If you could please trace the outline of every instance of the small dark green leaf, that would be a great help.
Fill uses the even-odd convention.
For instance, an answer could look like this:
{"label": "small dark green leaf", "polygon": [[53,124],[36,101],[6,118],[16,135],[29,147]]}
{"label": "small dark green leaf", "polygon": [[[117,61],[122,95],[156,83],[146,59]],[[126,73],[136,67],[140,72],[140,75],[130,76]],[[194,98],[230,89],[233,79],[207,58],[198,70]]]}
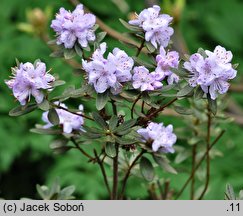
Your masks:
{"label": "small dark green leaf", "polygon": [[74,49],[65,49],[64,52],[64,57],[65,59],[69,59],[73,58],[76,54],[76,53]]}
{"label": "small dark green leaf", "polygon": [[183,115],[189,115],[193,114],[193,110],[189,108],[178,106],[174,106],[176,112]]}
{"label": "small dark green leaf", "polygon": [[118,122],[118,117],[114,115],[113,115],[109,121],[109,128],[112,132],[117,126]]}
{"label": "small dark green leaf", "polygon": [[206,55],[208,54],[206,54],[204,49],[200,48],[199,48],[197,52],[198,53],[200,54],[205,58],[209,57]]}
{"label": "small dark green leaf", "polygon": [[211,99],[210,94],[207,94],[208,103],[210,111],[214,114],[212,115],[216,115],[217,111],[217,100],[215,99],[216,100]]}
{"label": "small dark green leaf", "polygon": [[60,121],[59,122],[59,117],[57,111],[53,108],[48,112],[48,116],[47,116],[49,121],[54,125],[58,125]]}
{"label": "small dark green leaf", "polygon": [[53,135],[62,134],[62,130],[60,129],[50,129],[38,128],[37,128],[30,129],[31,132],[39,134]]}
{"label": "small dark green leaf", "polygon": [[107,33],[105,32],[101,32],[97,34],[96,38],[96,42],[100,43],[105,37]]}
{"label": "small dark green leaf", "polygon": [[226,199],[232,200],[236,200],[236,198],[234,190],[232,186],[233,185],[227,184],[226,187],[226,192],[225,192],[227,196],[226,195]]}
{"label": "small dark green leaf", "polygon": [[55,87],[60,86],[65,84],[66,82],[62,80],[57,80],[52,83],[51,84],[52,87]]}
{"label": "small dark green leaf", "polygon": [[128,145],[135,144],[137,141],[134,139],[130,139],[121,137],[117,137],[116,135],[115,140],[115,141],[121,145]]}
{"label": "small dark green leaf", "polygon": [[154,68],[156,67],[152,64],[146,62],[142,60],[137,57],[134,56],[132,57],[136,64],[143,66],[145,66],[147,68]]}
{"label": "small dark green leaf", "polygon": [[146,157],[142,157],[140,161],[140,169],[141,173],[145,180],[150,181],[152,181],[155,175],[153,166],[151,162]]}
{"label": "small dark green leaf", "polygon": [[69,146],[61,146],[63,147],[59,147],[52,149],[54,154],[63,154],[70,150],[71,149],[73,148]]}
{"label": "small dark green leaf", "polygon": [[75,186],[73,185],[66,187],[62,189],[58,195],[58,199],[61,200],[69,200],[75,198],[71,195],[73,194],[75,190]]}
{"label": "small dark green leaf", "polygon": [[155,52],[156,48],[149,42],[145,42],[145,45],[150,53],[151,53]]}
{"label": "small dark green leaf", "polygon": [[48,111],[50,109],[50,105],[48,100],[44,99],[42,103],[38,104],[38,106],[41,110],[46,111]]}
{"label": "small dark green leaf", "polygon": [[204,93],[200,86],[198,86],[195,90],[194,95],[194,99],[197,100],[202,99],[204,94]]}
{"label": "small dark green leaf", "polygon": [[105,146],[105,152],[109,157],[114,158],[116,155],[116,151],[115,144],[110,142],[107,142]]}
{"label": "small dark green leaf", "polygon": [[125,21],[121,19],[119,19],[119,20],[124,27],[132,31],[139,32],[137,31],[142,31],[142,28],[135,26],[131,25]]}
{"label": "small dark green leaf", "polygon": [[58,51],[54,51],[54,52],[50,54],[50,57],[58,58],[59,57],[63,57],[64,55],[64,51],[62,50],[56,50]]}
{"label": "small dark green leaf", "polygon": [[54,140],[50,145],[49,147],[52,149],[59,148],[65,146],[67,146],[65,145],[69,142],[68,141],[67,139],[57,139],[59,140]]}
{"label": "small dark green leaf", "polygon": [[183,97],[191,94],[193,90],[193,87],[189,86],[191,85],[186,85],[186,86],[182,88],[178,93],[177,91],[177,97]]}
{"label": "small dark green leaf", "polygon": [[177,174],[177,172],[171,165],[170,167],[169,160],[167,158],[160,156],[162,157],[154,155],[153,156],[153,157],[156,163],[164,170],[168,172],[173,174]]}
{"label": "small dark green leaf", "polygon": [[76,43],[74,47],[75,48],[75,52],[76,52],[78,56],[83,57],[83,51],[78,43]]}
{"label": "small dark green leaf", "polygon": [[96,103],[96,108],[99,110],[103,109],[108,101],[109,99],[108,91],[105,92],[100,94],[99,93],[97,94]]}
{"label": "small dark green leaf", "polygon": [[122,124],[117,127],[114,131],[115,132],[120,132],[125,131],[129,129],[136,124],[137,120],[135,119],[131,119],[127,121],[126,121]]}
{"label": "small dark green leaf", "polygon": [[44,186],[40,186],[38,183],[36,186],[36,189],[40,197],[44,200],[48,200],[50,197],[50,192],[48,188],[49,187]]}
{"label": "small dark green leaf", "polygon": [[24,115],[33,111],[38,107],[37,104],[28,104],[24,106],[20,106],[13,108],[14,109],[10,110],[9,115],[12,116],[19,116]]}
{"label": "small dark green leaf", "polygon": [[92,115],[96,123],[100,126],[105,129],[107,129],[107,125],[105,121],[103,119],[99,114],[100,113],[94,112],[92,112]]}

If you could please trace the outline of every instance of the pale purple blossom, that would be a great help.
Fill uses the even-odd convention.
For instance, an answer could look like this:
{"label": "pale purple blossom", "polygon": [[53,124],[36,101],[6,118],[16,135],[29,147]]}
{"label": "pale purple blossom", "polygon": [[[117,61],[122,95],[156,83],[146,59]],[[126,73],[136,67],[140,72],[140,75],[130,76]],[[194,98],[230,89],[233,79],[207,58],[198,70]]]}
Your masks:
{"label": "pale purple blossom", "polygon": [[5,82],[11,90],[12,89],[14,97],[19,101],[21,105],[25,105],[30,99],[31,95],[34,97],[37,103],[41,103],[43,101],[44,95],[43,90],[47,89],[51,91],[51,86],[50,84],[56,79],[46,71],[46,64],[40,61],[37,61],[34,66],[33,64],[28,62],[26,63],[20,63],[19,67],[16,67],[12,69],[13,73],[13,78]]}
{"label": "pale purple blossom", "polygon": [[160,7],[156,5],[153,6],[140,12],[136,19],[132,20],[129,21],[129,24],[138,26],[142,28],[145,32],[145,39],[146,41],[150,41],[153,45],[156,49],[158,45],[163,47],[167,47],[169,43],[170,39],[170,38],[174,32],[173,28],[170,27],[171,22],[173,19],[172,17],[166,14],[160,14]]}
{"label": "pale purple blossom", "polygon": [[162,88],[163,83],[162,85],[161,81],[163,78],[164,77],[160,74],[155,72],[150,73],[148,69],[143,66],[136,66],[138,67],[134,67],[133,71],[134,73],[132,79],[132,84],[134,88],[135,89],[139,89],[142,91],[147,91],[145,90],[151,91]]}
{"label": "pale purple blossom", "polygon": [[88,80],[89,84],[93,85],[97,93],[104,93],[109,88],[113,94],[117,94],[121,92],[123,86],[122,84],[130,81],[132,77],[131,72],[134,62],[132,58],[127,55],[124,51],[118,48],[114,48],[112,53],[108,53],[107,59],[103,56],[106,51],[106,43],[102,43],[98,49],[94,52],[92,56],[92,60],[88,62],[82,59],[82,65],[84,69],[88,75]]}
{"label": "pale purple blossom", "polygon": [[173,84],[174,83],[178,83],[179,81],[179,76],[178,76],[174,73],[173,73],[171,69],[177,69],[179,64],[179,53],[175,51],[169,51],[166,53],[165,49],[162,47],[160,47],[160,51],[159,55],[156,56],[157,67],[155,71],[158,73],[160,73],[163,78],[167,77],[167,81],[169,85]]}
{"label": "pale purple blossom", "polygon": [[[74,130],[82,130],[82,125],[84,124],[84,120],[83,117],[69,112],[65,110],[58,108],[55,109],[58,115],[59,119],[59,123],[63,128],[63,132],[66,133],[70,133]],[[42,120],[47,124],[42,127],[46,129],[49,128],[50,128],[54,125],[49,121],[48,116],[48,112],[50,111],[47,111],[42,114]],[[61,103],[54,103],[66,109],[68,109],[68,108],[65,104]],[[83,105],[80,105],[79,108],[80,111],[76,113],[78,114],[82,114],[83,109]]]}
{"label": "pale purple blossom", "polygon": [[201,54],[197,53],[192,55],[188,61],[184,63],[184,68],[190,72],[189,77],[188,83],[193,87],[200,85],[203,91],[210,94],[211,99],[215,100],[218,96],[218,94],[223,94],[228,91],[230,84],[227,82],[232,79],[236,76],[237,72],[232,66],[231,61],[233,56],[231,52],[220,46],[217,46],[213,52],[206,50],[205,52],[207,56],[205,59]]}
{"label": "pale purple blossom", "polygon": [[73,48],[73,47],[77,41],[81,47],[87,47],[89,42],[90,42],[95,40],[95,36],[93,28],[95,24],[96,20],[96,18],[93,14],[89,13],[84,13],[83,6],[82,4],[79,4],[73,12],[68,11],[61,7],[58,14],[56,14],[56,19],[52,20],[51,27],[56,32],[57,36],[57,44],[59,45],[63,44],[65,48]]}
{"label": "pale purple blossom", "polygon": [[164,123],[158,123],[150,122],[146,128],[142,128],[137,130],[138,134],[140,134],[142,137],[142,141],[145,142],[152,143],[152,150],[155,152],[160,151],[158,152],[169,153],[174,153],[173,145],[176,143],[177,138],[175,134],[173,132],[173,127],[172,125],[168,125],[166,128],[163,124]]}

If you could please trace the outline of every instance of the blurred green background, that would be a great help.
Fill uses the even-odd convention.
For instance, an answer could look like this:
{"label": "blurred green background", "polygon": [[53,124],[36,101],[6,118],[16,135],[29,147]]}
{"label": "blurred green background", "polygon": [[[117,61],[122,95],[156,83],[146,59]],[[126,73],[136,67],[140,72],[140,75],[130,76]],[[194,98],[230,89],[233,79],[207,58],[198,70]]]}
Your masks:
{"label": "blurred green background", "polygon": [[[77,152],[71,151],[64,155],[54,155],[48,146],[53,137],[33,134],[28,131],[37,123],[41,123],[41,112],[37,111],[26,116],[15,118],[8,116],[9,110],[18,104],[11,95],[11,91],[3,84],[10,74],[10,68],[15,65],[15,57],[22,62],[33,61],[38,58],[47,63],[48,68],[52,68],[52,72],[57,74],[69,84],[79,86],[81,81],[76,77],[71,75],[73,71],[71,67],[63,63],[62,59],[55,59],[48,56],[52,52],[39,37],[18,30],[17,25],[26,21],[26,11],[35,8],[48,9],[53,17],[61,6],[71,10],[75,8],[67,1],[45,0],[32,0],[24,1],[14,0],[0,0],[0,7],[0,113],[1,117],[0,126],[0,197],[8,199],[17,199],[24,197],[37,198],[35,184],[50,184],[56,176],[60,176],[62,185],[68,185],[72,184],[76,186],[76,195],[78,199],[107,199],[105,188],[97,166],[86,162],[85,158]],[[149,5],[157,3],[169,13],[176,14],[178,19],[177,29],[184,39],[190,53],[196,52],[199,47],[212,50],[218,43],[234,53],[233,63],[240,63],[238,70],[238,78],[234,81],[234,85],[242,85],[243,69],[243,1],[239,0],[187,0],[181,13],[179,9],[175,7],[175,2],[181,4],[181,0],[177,1],[121,0],[86,0],[81,2],[85,5],[108,25],[120,32],[125,30],[117,18],[129,19],[129,11],[140,11]],[[243,150],[242,119],[243,99],[242,92],[233,92],[231,94],[235,109],[227,110],[238,118],[238,122],[223,125],[227,132],[217,146],[223,153],[223,157],[218,157],[212,161],[212,165],[209,191],[204,199],[224,199],[225,183],[231,183],[237,192],[243,188]],[[136,178],[131,178],[128,185],[128,194],[131,199],[136,198],[147,199],[148,197],[144,181]],[[166,178],[171,178],[172,187],[179,189],[186,179],[186,173],[175,175],[165,174]],[[116,40],[107,36],[106,41],[110,48],[116,46],[125,49],[132,55],[135,51],[130,51]],[[179,166],[190,167],[190,159]],[[178,120],[174,117],[167,121],[176,124]],[[181,198],[188,199],[188,191]],[[176,164],[172,164],[176,168],[181,168]],[[51,37],[53,37],[53,32],[49,30]],[[91,108],[92,104],[86,104]],[[187,172],[190,168],[183,170]]]}

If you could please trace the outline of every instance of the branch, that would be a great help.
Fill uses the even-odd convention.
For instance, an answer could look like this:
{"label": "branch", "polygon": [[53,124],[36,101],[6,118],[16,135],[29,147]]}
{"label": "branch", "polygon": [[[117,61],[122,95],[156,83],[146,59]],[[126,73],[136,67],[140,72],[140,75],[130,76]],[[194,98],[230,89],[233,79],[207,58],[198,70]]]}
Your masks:
{"label": "branch", "polygon": [[88,119],[92,121],[94,121],[94,119],[81,113],[77,113],[69,110],[69,109],[63,107],[55,104],[53,102],[51,105],[56,108],[64,110],[75,115],[80,116],[84,118]]}
{"label": "branch", "polygon": [[209,107],[209,106],[208,104],[207,111],[208,109],[207,116],[208,118],[207,123],[207,136],[206,140],[207,146],[206,163],[206,179],[205,186],[201,194],[198,199],[201,200],[205,194],[208,188],[210,175],[210,157],[209,153],[210,143],[210,138],[211,130],[210,132],[211,126],[211,111]]}
{"label": "branch", "polygon": [[74,144],[76,148],[77,149],[85,156],[91,160],[89,161],[94,161],[94,158],[91,156],[86,152],[82,149],[73,137],[71,137],[71,140]]}
{"label": "branch", "polygon": [[178,99],[176,98],[175,98],[166,104],[162,106],[158,109],[153,112],[146,117],[148,119],[146,120],[151,120],[151,118],[152,118],[160,112],[162,111],[167,107],[173,103]]}
{"label": "branch", "polygon": [[225,132],[225,130],[223,130],[216,138],[210,146],[209,149],[207,149],[205,153],[199,161],[197,165],[196,164],[195,168],[185,183],[182,188],[178,193],[175,199],[178,199],[183,192],[186,187],[191,180],[196,171],[200,166],[206,157],[208,153],[209,153],[212,148],[218,141],[223,135]]}
{"label": "branch", "polygon": [[95,157],[100,167],[103,177],[105,184],[105,185],[110,196],[111,198],[111,192],[108,181],[104,166],[103,167],[103,163],[100,159],[98,155],[96,150],[94,148],[94,151]]}
{"label": "branch", "polygon": [[145,152],[145,150],[142,150],[137,156],[132,163],[128,169],[123,180],[122,187],[119,199],[123,199],[124,194],[128,178],[129,178],[130,173],[132,169],[135,165],[136,163],[141,157]]}

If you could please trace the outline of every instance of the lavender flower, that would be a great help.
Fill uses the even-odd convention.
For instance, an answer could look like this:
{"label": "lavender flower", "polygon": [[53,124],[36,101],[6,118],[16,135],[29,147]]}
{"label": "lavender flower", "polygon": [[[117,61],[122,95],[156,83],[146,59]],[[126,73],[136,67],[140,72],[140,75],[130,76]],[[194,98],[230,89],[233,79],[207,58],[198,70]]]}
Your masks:
{"label": "lavender flower", "polygon": [[134,62],[132,58],[127,55],[124,51],[117,48],[114,49],[112,53],[109,53],[106,60],[103,56],[106,50],[106,43],[102,43],[98,49],[93,53],[92,57],[92,61],[88,62],[82,59],[82,65],[84,69],[88,74],[88,80],[89,84],[93,85],[97,93],[101,93],[105,92],[109,88],[113,94],[117,94],[121,92],[122,88],[122,83],[130,81],[132,76],[131,74],[131,70],[133,66]]}
{"label": "lavender flower", "polygon": [[[62,109],[56,109],[56,111],[59,117],[60,125],[62,125],[64,134],[65,133],[70,133],[74,130],[82,130],[82,125],[84,124],[84,120],[82,116],[76,115]],[[42,114],[42,120],[47,124],[42,127],[46,129],[51,127],[53,126],[51,122],[48,119],[48,111]],[[80,112],[76,112],[79,114],[81,114],[83,110],[83,105],[80,105],[79,108]],[[64,104],[62,103],[58,105],[60,106],[67,109],[68,107]]]}
{"label": "lavender flower", "polygon": [[166,126],[168,127],[163,126],[163,123],[156,123],[150,122],[146,128],[138,129],[137,132],[143,137],[142,141],[147,142],[152,142],[152,150],[155,152],[160,151],[158,152],[169,153],[174,153],[173,145],[174,145],[177,139],[176,135],[173,132],[173,126],[171,125]]}
{"label": "lavender flower", "polygon": [[8,86],[13,92],[14,97],[19,101],[21,105],[25,105],[28,100],[29,102],[31,94],[35,99],[37,103],[41,103],[43,101],[44,95],[42,90],[45,89],[50,89],[51,87],[50,83],[54,81],[56,79],[46,71],[46,64],[40,61],[37,61],[34,65],[28,62],[26,63],[20,63],[19,67],[16,67],[12,69],[14,77],[11,79],[5,82]]}
{"label": "lavender flower", "polygon": [[142,28],[145,32],[145,39],[146,41],[150,41],[153,45],[153,46],[157,48],[157,44],[164,47],[168,46],[170,38],[174,32],[173,28],[169,27],[170,24],[173,18],[170,16],[166,14],[159,14],[160,12],[160,7],[156,5],[152,7],[147,9],[144,9],[138,16],[137,14],[137,19],[131,20],[130,19],[129,24],[138,26]]}
{"label": "lavender flower", "polygon": [[187,82],[193,87],[200,85],[203,91],[210,94],[211,99],[215,100],[218,96],[218,94],[223,94],[228,91],[230,84],[227,82],[232,79],[236,76],[237,72],[232,66],[231,61],[233,56],[231,52],[220,46],[217,46],[213,52],[206,50],[205,52],[207,56],[206,59],[198,53],[194,54],[190,57],[189,61],[184,63],[184,67],[190,72],[190,78]]}
{"label": "lavender flower", "polygon": [[162,47],[160,47],[160,54],[156,56],[157,67],[155,71],[163,76],[163,80],[166,76],[167,77],[167,81],[169,85],[173,84],[174,83],[178,83],[179,79],[179,77],[171,71],[171,68],[178,68],[179,62],[179,56],[178,52],[174,51],[171,51],[166,53],[165,49]]}
{"label": "lavender flower", "polygon": [[83,5],[79,4],[73,12],[68,11],[63,8],[60,8],[59,12],[56,16],[56,19],[52,21],[51,26],[56,33],[57,35],[57,43],[58,45],[63,44],[65,48],[73,48],[74,45],[76,41],[80,44],[81,47],[86,47],[88,46],[88,42],[93,41],[95,40],[95,36],[93,28],[95,24],[96,20],[95,16],[93,14],[87,13],[85,14],[83,9]]}
{"label": "lavender flower", "polygon": [[162,80],[163,76],[160,74],[155,72],[149,73],[149,70],[143,66],[137,66],[139,67],[134,67],[134,73],[132,79],[132,84],[135,89],[139,89],[139,87],[141,91],[149,90],[150,91],[161,88],[162,87],[162,83],[160,81]]}

